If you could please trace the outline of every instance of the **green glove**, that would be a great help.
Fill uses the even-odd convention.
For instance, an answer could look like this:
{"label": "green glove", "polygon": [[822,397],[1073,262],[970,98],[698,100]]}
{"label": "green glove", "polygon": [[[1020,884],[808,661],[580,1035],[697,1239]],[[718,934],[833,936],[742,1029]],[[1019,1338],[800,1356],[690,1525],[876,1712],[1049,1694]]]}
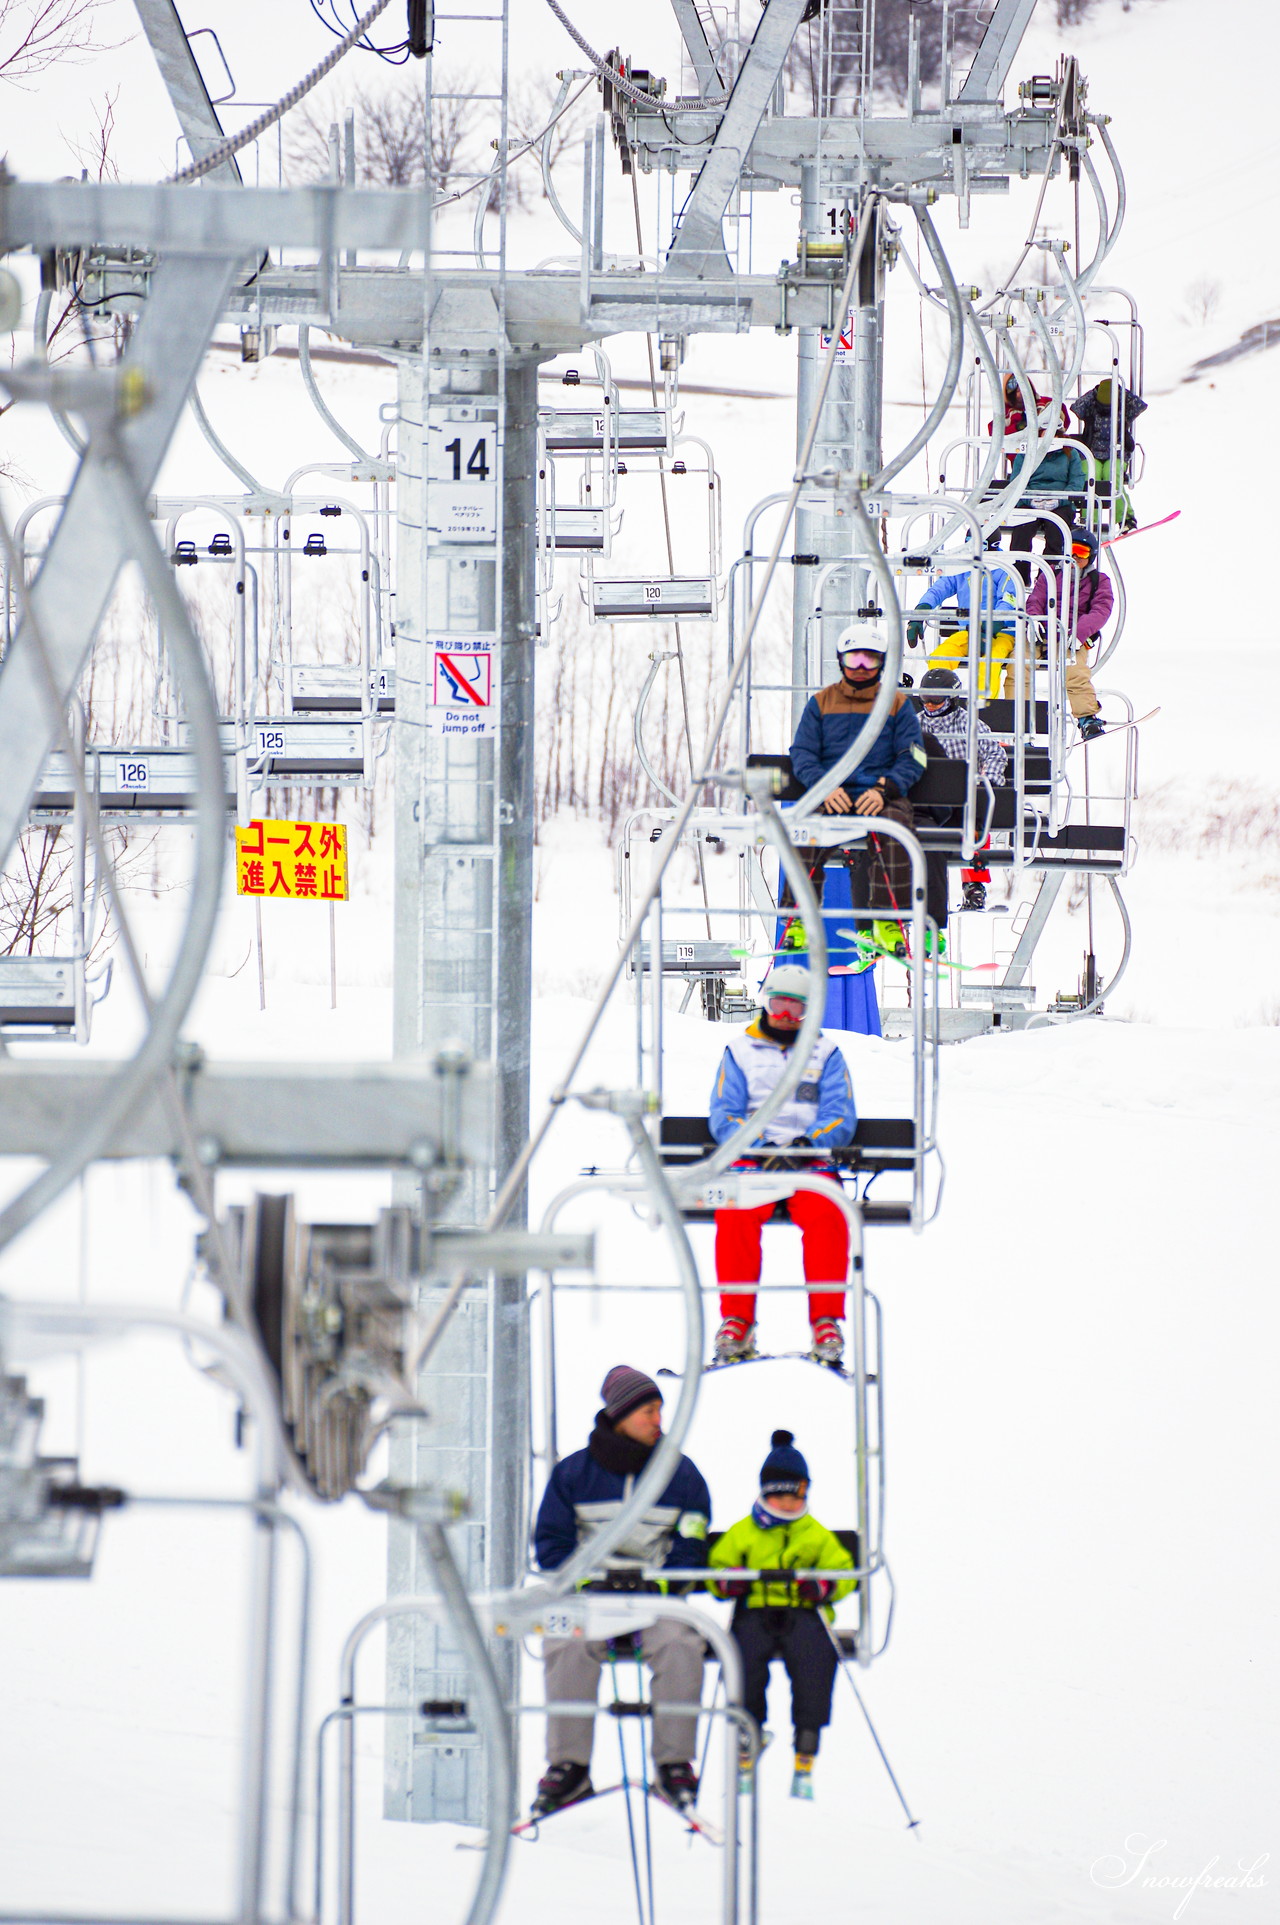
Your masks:
{"label": "green glove", "polygon": [[914,620],[907,623],[906,636],[909,645],[915,645],[921,640],[924,629],[923,622]]}

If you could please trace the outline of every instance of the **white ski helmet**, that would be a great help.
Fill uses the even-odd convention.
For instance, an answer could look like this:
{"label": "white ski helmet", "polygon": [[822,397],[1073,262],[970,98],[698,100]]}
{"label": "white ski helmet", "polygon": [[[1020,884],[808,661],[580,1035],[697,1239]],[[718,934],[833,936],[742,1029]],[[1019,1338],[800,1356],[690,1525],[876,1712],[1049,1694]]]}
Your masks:
{"label": "white ski helmet", "polygon": [[860,619],[842,632],[836,646],[836,658],[839,663],[847,652],[862,649],[887,654],[887,636],[884,621],[879,616],[866,619]]}
{"label": "white ski helmet", "polygon": [[759,991],[759,1001],[762,1008],[774,996],[786,996],[808,1003],[812,987],[812,976],[808,968],[798,964],[778,964],[770,972]]}

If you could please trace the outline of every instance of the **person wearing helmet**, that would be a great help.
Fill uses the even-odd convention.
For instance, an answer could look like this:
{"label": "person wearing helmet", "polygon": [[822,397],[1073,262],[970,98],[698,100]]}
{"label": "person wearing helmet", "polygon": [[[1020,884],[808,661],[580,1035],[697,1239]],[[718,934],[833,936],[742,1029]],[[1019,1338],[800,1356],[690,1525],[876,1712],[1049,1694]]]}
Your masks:
{"label": "person wearing helmet", "polygon": [[1126,531],[1136,526],[1136,517],[1124,485],[1128,478],[1129,464],[1135,450],[1133,422],[1149,405],[1117,380],[1107,377],[1069,406],[1080,423],[1080,436],[1092,458],[1099,499],[1113,501],[1114,521]]}
{"label": "person wearing helmet", "polygon": [[[847,631],[836,648],[841,678],[808,698],[790,748],[790,760],[795,777],[809,790],[844,757],[851,745],[859,739],[881,686],[886,650],[878,629]],[[824,814],[887,818],[910,830],[914,819],[907,792],[919,781],[926,763],[915,706],[902,691],[895,691],[884,725],[842,785],[833,790],[822,805]],[[904,912],[910,904],[911,868],[906,848],[892,837],[869,835],[864,860],[862,847],[842,850],[797,850],[810,869],[816,893],[821,901],[824,861],[843,859],[851,866],[855,907]],[[896,947],[900,925],[884,921],[873,926],[874,939],[881,947]]]}
{"label": "person wearing helmet", "polygon": [[[1004,567],[995,563],[981,571],[978,598],[980,613],[980,635],[986,639],[988,655],[980,671],[981,692],[991,697],[998,692],[1001,662],[1013,654],[1018,597],[1015,577]],[[917,611],[936,609],[953,600],[960,620],[928,656],[932,668],[968,659],[970,606],[974,571],[967,568],[936,577],[916,604]],[[907,624],[907,641],[912,644],[921,641],[925,623],[915,618]],[[1000,541],[998,533],[987,540],[988,551],[999,551]]]}
{"label": "person wearing helmet", "polygon": [[1027,600],[1027,616],[1047,619],[1050,572],[1054,583],[1057,614],[1071,655],[1064,676],[1071,714],[1077,719],[1082,739],[1090,740],[1106,731],[1098,713],[1100,706],[1090,671],[1089,651],[1113,609],[1113,590],[1109,576],[1097,566],[1098,541],[1087,529],[1074,529],[1069,564],[1053,563],[1049,571],[1041,573]]}
{"label": "person wearing helmet", "polygon": [[[948,668],[932,668],[923,676],[920,687],[921,721],[926,748],[950,759],[967,760],[969,723],[967,698],[958,675]],[[1005,784],[1008,766],[1008,752],[980,717],[976,724],[978,773],[995,787]],[[962,907],[966,910],[983,910],[991,872],[983,865],[961,869],[963,892]],[[931,850],[926,857],[927,866],[942,862],[941,917],[937,914],[935,889],[930,888],[930,910],[939,927],[941,951],[945,952],[945,941],[940,935],[946,919],[945,859]]]}
{"label": "person wearing helmet", "polygon": [[[784,1075],[810,996],[823,988],[801,964],[777,964],[760,990],[761,1015],[727,1046],[719,1066],[710,1105],[709,1127],[716,1142],[724,1142],[770,1095]],[[802,1081],[751,1147],[773,1153],[741,1159],[734,1168],[796,1171],[835,1178],[835,1166],[812,1151],[846,1147],[853,1139],[857,1114],[848,1069],[839,1046],[823,1035],[813,1049]],[[837,1365],[843,1354],[844,1290],[848,1267],[848,1231],[845,1216],[833,1201],[815,1192],[799,1189],[786,1201],[787,1216],[800,1228],[814,1360]],[[762,1228],[776,1206],[772,1200],[758,1206],[717,1210],[715,1257],[722,1321],[714,1343],[717,1362],[740,1361],[755,1354],[756,1292],[762,1269]]]}

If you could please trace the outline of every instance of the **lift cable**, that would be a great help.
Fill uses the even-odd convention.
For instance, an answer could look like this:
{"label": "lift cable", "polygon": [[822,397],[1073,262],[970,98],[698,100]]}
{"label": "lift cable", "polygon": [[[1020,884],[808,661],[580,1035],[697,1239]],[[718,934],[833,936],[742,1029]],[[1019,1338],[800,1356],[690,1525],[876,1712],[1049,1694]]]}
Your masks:
{"label": "lift cable", "polygon": [[[595,51],[570,20],[556,0],[547,0],[550,9],[580,49],[592,63],[601,78],[607,80],[616,91],[635,104],[666,114],[677,104],[639,88]],[[729,97],[727,93],[716,96],[681,99],[678,103],[680,111],[706,111],[725,108]]]}
{"label": "lift cable", "polygon": [[[673,622],[676,645],[676,657],[690,782],[696,779],[686,668],[680,621]],[[666,472],[660,460],[658,469],[669,575],[675,576],[674,550],[671,526]],[[706,929],[708,940],[712,936],[703,842],[695,837],[695,854],[699,880],[704,906],[707,910]],[[633,164],[630,171],[637,248],[642,264],[644,257],[643,235],[636,171]],[[645,334],[652,406],[657,409],[658,403],[652,332]]]}

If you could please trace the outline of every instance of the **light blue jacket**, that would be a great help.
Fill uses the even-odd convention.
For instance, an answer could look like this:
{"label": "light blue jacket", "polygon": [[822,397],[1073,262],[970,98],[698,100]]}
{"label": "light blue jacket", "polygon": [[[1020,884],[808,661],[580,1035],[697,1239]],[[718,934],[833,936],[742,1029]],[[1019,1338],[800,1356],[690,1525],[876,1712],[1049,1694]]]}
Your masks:
{"label": "light blue jacket", "polygon": [[[953,597],[959,611],[967,614],[970,606],[971,573],[965,571],[936,578],[917,604],[917,608],[936,608]],[[1006,569],[999,567],[983,575],[980,607],[984,613],[991,611],[993,591],[995,611],[1007,611],[1011,616],[1016,612],[1017,594],[1014,579]]]}
{"label": "light blue jacket", "polygon": [[[856,1111],[850,1076],[841,1050],[829,1037],[821,1036],[808,1065],[808,1075],[756,1143],[784,1146],[803,1134],[817,1147],[838,1149],[851,1143],[856,1125]],[[755,1110],[778,1083],[787,1064],[789,1051],[764,1036],[754,1022],[725,1049],[714,1086],[709,1117],[711,1135],[721,1143]]]}

